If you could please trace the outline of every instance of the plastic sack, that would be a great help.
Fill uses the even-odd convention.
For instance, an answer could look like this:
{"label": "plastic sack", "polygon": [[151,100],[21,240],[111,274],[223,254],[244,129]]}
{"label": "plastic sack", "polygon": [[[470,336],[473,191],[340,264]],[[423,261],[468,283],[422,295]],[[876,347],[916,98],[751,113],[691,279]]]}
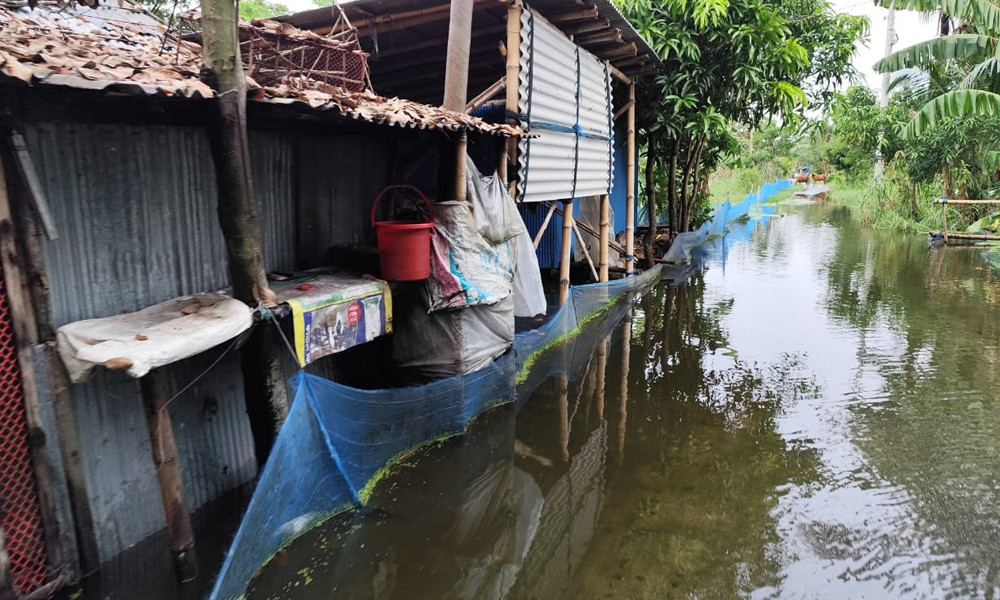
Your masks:
{"label": "plastic sack", "polygon": [[431,236],[431,275],[426,286],[429,299],[429,311],[433,312],[479,305],[493,305],[512,295],[514,265],[512,251],[507,243],[492,245],[480,234],[469,203],[457,201],[437,202],[432,207],[435,226]]}

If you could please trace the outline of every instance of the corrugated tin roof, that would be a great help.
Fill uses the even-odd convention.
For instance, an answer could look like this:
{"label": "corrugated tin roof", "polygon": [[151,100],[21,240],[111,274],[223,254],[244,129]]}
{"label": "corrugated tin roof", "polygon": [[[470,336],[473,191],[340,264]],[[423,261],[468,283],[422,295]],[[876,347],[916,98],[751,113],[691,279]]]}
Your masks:
{"label": "corrugated tin roof", "polygon": [[[0,7],[0,74],[31,84],[56,85],[111,92],[196,98],[209,98],[215,94],[198,78],[201,66],[200,45],[166,36],[166,28],[149,14],[124,1],[91,7],[75,5],[60,7],[44,4],[33,9]],[[338,116],[370,123],[418,129],[465,130],[504,136],[519,135],[519,129],[503,124],[490,124],[472,116],[397,98],[384,98],[369,92],[351,92],[317,81],[300,78],[295,86],[258,87],[251,92],[251,100],[280,104],[300,103],[320,111],[331,111]],[[304,31],[290,35],[313,35]]]}

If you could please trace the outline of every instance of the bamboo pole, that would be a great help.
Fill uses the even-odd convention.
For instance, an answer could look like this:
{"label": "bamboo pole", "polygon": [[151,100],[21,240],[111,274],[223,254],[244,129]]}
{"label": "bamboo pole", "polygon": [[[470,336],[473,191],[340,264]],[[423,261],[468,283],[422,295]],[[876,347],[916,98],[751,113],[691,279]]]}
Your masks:
{"label": "bamboo pole", "polygon": [[[625,249],[626,259],[626,276],[631,276],[634,272],[635,261],[634,256],[634,246],[635,242],[634,235],[635,207],[635,179],[636,173],[635,156],[636,152],[635,135],[635,84],[629,82],[629,105],[627,121],[626,198],[626,245]],[[655,228],[655,223],[650,225]]]}
{"label": "bamboo pole", "polygon": [[1000,204],[1000,200],[974,199],[935,199],[931,202],[934,204],[965,204],[969,205],[982,204],[989,204],[996,205]]}
{"label": "bamboo pole", "polygon": [[958,240],[972,240],[995,241],[1000,240],[1000,235],[982,234],[973,234],[952,232],[950,233],[945,230],[945,240],[953,239]]}
{"label": "bamboo pole", "polygon": [[557,202],[553,202],[549,204],[549,209],[533,241],[534,248],[537,250],[539,243],[545,232],[545,231],[549,224],[553,215],[557,210]]}
{"label": "bamboo pole", "polygon": [[[584,231],[596,237],[600,237],[600,232],[581,222],[577,222],[577,226]],[[616,242],[609,240],[609,246],[624,256],[625,254],[625,248]],[[555,210],[555,214],[562,216],[564,215],[563,209],[558,208],[557,202],[551,204],[556,206]]]}
{"label": "bamboo pole", "polygon": [[167,403],[167,397],[163,371],[155,369],[140,379],[140,383],[149,433],[154,464],[156,468],[170,541],[170,549],[173,555],[178,578],[183,582],[197,578],[198,570],[193,533],[183,488],[183,479],[180,462]]}
{"label": "bamboo pole", "polygon": [[[507,9],[506,38],[506,57],[505,72],[506,76],[505,93],[505,104],[508,124],[519,125],[519,118],[512,116],[518,114],[519,96],[520,50],[520,37],[522,4],[521,0],[511,0]],[[516,201],[516,175],[510,176],[517,173],[518,150],[517,139],[512,137],[507,139],[507,149],[506,154],[508,167],[509,193],[510,197]],[[540,234],[535,243],[536,249],[540,238]],[[546,228],[544,224],[540,233]]]}
{"label": "bamboo pole", "polygon": [[948,228],[947,223],[947,202],[941,202],[942,210],[942,222],[943,226],[942,233],[944,241],[947,242],[949,238]]}
{"label": "bamboo pole", "polygon": [[601,198],[600,245],[600,251],[599,260],[600,270],[598,280],[602,282],[609,280],[609,252],[610,230],[610,199],[608,194],[603,194]]}
{"label": "bamboo pole", "polygon": [[577,242],[580,246],[586,260],[589,266],[595,282],[600,281],[598,273],[592,258],[576,223],[575,218],[572,223],[573,231]]}
{"label": "bamboo pole", "polygon": [[467,114],[476,110],[497,95],[505,88],[506,82],[506,78],[501,78],[467,103],[465,110]]}
{"label": "bamboo pole", "polygon": [[561,251],[559,290],[559,305],[562,306],[568,298],[570,282],[570,274],[573,224],[574,220],[573,215],[573,201],[571,199],[564,202],[565,208],[563,218],[563,223]]}

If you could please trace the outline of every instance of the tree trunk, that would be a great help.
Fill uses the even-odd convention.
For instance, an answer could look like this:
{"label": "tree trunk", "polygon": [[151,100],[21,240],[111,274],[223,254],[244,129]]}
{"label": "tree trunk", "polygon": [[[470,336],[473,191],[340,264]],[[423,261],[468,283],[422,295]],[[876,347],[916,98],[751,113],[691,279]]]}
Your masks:
{"label": "tree trunk", "polygon": [[689,140],[686,158],[680,181],[681,193],[681,201],[679,211],[678,232],[688,232],[688,225],[691,199],[690,197],[688,185],[694,163],[696,151],[696,146],[692,146],[693,140]]}
{"label": "tree trunk", "polygon": [[674,141],[667,184],[668,202],[668,213],[672,233],[675,234],[679,231],[679,220],[677,215],[676,196],[676,188],[675,184],[676,180],[678,165],[678,159],[680,151],[680,137],[676,137]]}
{"label": "tree trunk", "polygon": [[[246,119],[246,82],[239,50],[237,6],[234,0],[201,0],[203,62],[202,79],[216,91],[215,114],[207,126],[216,177],[219,223],[226,242],[228,266],[234,297],[250,305],[276,306],[276,297],[268,286],[262,253],[257,204],[253,194]],[[258,331],[241,350],[245,397],[254,435],[258,463],[263,465],[267,457],[262,451],[271,447],[288,408],[280,361],[281,346],[275,342],[275,336]],[[259,326],[274,326],[266,321]]]}
{"label": "tree trunk", "polygon": [[651,137],[648,143],[645,169],[644,173],[645,177],[646,201],[649,227],[644,240],[645,267],[650,269],[655,263],[654,244],[657,228],[656,194],[655,189],[655,140]]}
{"label": "tree trunk", "polygon": [[[685,204],[682,222],[685,231],[690,230],[690,226],[691,210],[698,199],[698,180],[700,168],[700,160],[704,149],[706,138],[703,136],[699,138],[695,148],[693,161],[691,161],[691,188],[688,200]],[[687,185],[686,180],[681,184]]]}

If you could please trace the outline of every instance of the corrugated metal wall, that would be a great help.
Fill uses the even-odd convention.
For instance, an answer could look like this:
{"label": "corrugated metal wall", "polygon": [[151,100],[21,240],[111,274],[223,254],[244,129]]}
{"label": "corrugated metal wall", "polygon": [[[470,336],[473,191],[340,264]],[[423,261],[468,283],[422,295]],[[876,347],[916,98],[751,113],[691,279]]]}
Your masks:
{"label": "corrugated metal wall", "polygon": [[[25,136],[49,200],[60,237],[43,243],[55,325],[134,310],[182,295],[228,286],[224,243],[217,223],[214,172],[204,131],[192,128],[59,123],[23,124]],[[261,224],[268,270],[291,270],[314,261],[300,253],[298,198],[317,207],[310,238],[316,247],[360,242],[367,234],[367,205],[388,172],[384,141],[362,137],[311,136],[307,139],[290,133],[252,132],[251,154],[256,194],[262,203]],[[97,531],[100,560],[106,561],[165,525],[137,380],[99,369],[87,383],[73,386],[72,394],[90,503]],[[216,366],[211,374],[171,403],[174,429],[183,464],[185,489],[192,509],[256,477],[256,463],[245,410],[239,360],[235,352]],[[218,348],[168,367],[171,389],[178,390],[201,374],[223,350]]]}
{"label": "corrugated metal wall", "polygon": [[556,28],[526,9],[522,12],[519,110],[536,139],[524,138],[519,141],[519,176],[518,201],[535,202],[607,194],[611,185],[612,142],[611,77],[607,66],[590,53],[578,47]]}
{"label": "corrugated metal wall", "polygon": [[[615,159],[613,164],[614,178],[610,200],[614,219],[612,233],[614,235],[626,229],[626,159],[627,152],[625,134],[626,126],[622,120],[615,124],[619,134],[615,139]],[[562,219],[558,214],[554,214],[546,231],[542,237],[536,252],[540,267],[553,269],[559,266],[562,232]],[[533,239],[542,223],[548,209],[542,203],[518,203],[518,209]],[[574,200],[574,216],[579,217],[580,211],[579,199]],[[611,250],[613,256],[616,251]]]}

